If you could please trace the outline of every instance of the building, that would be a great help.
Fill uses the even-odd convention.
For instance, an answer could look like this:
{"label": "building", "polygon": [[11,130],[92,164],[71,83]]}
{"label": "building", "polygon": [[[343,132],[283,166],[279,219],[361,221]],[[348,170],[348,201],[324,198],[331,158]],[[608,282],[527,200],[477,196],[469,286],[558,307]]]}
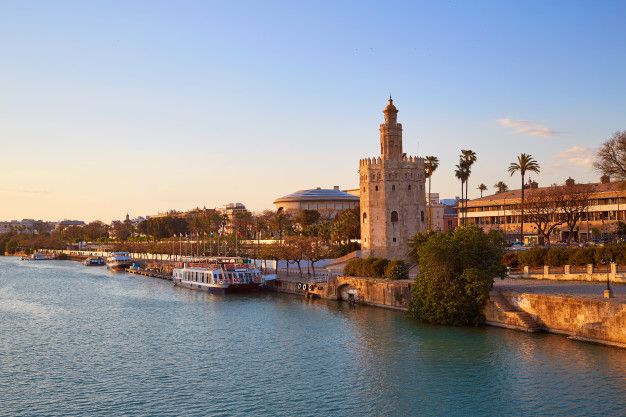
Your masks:
{"label": "building", "polygon": [[438,231],[440,232],[444,230],[444,215],[445,207],[439,198],[439,193],[431,193],[427,195],[427,209],[428,227],[433,231]]}
{"label": "building", "polygon": [[354,195],[354,190],[341,191],[337,185],[330,189],[323,189],[320,187],[313,189],[297,191],[293,193],[279,198],[273,202],[277,210],[293,211],[312,210],[316,210],[325,218],[332,218],[342,211],[354,208],[359,206],[359,197]]}
{"label": "building", "polygon": [[454,199],[444,199],[440,200],[444,208],[443,219],[443,232],[452,231],[458,227],[458,211],[459,199],[458,197]]}
{"label": "building", "polygon": [[409,239],[427,228],[424,159],[416,156],[407,156],[402,149],[402,125],[397,122],[397,110],[391,98],[384,110],[384,123],[380,125],[380,139],[381,153],[379,157],[362,159],[359,166],[360,188],[361,245],[363,257],[381,257],[393,259],[407,259]]}
{"label": "building", "polygon": [[[570,233],[574,241],[578,240],[585,241],[597,235],[615,233],[618,221],[626,221],[626,182],[610,182],[610,178],[604,175],[599,183],[586,184],[588,192],[586,198],[589,203],[581,214],[581,218],[574,230],[569,230],[566,224],[560,224],[557,229],[557,240],[565,241]],[[521,202],[521,189],[498,193],[472,200],[467,203],[467,213],[465,222],[478,225],[486,231],[491,230],[498,230],[503,232],[509,241],[519,240],[521,215],[519,207]],[[537,227],[533,222],[529,221],[527,208],[524,225],[524,239],[526,243],[537,242]],[[539,187],[534,181],[525,186],[526,201],[534,194],[549,187]],[[558,188],[571,187],[576,183],[573,179],[568,178],[565,185]],[[559,212],[553,214],[553,221],[558,221]],[[459,209],[458,219],[462,222],[462,213]]]}

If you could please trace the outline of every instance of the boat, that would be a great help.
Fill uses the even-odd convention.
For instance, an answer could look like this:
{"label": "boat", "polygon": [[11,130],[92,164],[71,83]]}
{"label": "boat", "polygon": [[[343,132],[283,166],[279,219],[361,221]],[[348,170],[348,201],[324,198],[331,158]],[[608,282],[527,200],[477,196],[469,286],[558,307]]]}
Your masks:
{"label": "boat", "polygon": [[41,260],[48,260],[52,259],[52,258],[44,253],[38,252],[36,252],[29,256],[23,256],[22,255],[21,260],[32,260],[36,261]]}
{"label": "boat", "polygon": [[180,267],[174,268],[172,274],[172,280],[175,286],[221,294],[228,293],[242,293],[259,291],[262,287],[264,280],[260,270],[252,265],[248,264],[225,263],[221,264],[217,263],[212,264],[202,263],[185,263]]}
{"label": "boat", "polygon": [[106,264],[109,269],[118,271],[119,270],[124,270],[130,267],[132,263],[132,260],[128,252],[112,252],[106,259]]}
{"label": "boat", "polygon": [[81,262],[86,266],[104,266],[106,263],[105,259],[101,257],[90,257]]}

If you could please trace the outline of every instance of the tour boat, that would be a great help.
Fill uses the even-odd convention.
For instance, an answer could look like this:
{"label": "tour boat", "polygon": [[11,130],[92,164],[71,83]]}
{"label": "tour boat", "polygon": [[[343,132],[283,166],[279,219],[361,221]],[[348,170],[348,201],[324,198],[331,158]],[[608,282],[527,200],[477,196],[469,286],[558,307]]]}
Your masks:
{"label": "tour boat", "polygon": [[259,269],[247,264],[237,264],[233,263],[219,264],[204,264],[184,263],[181,268],[173,268],[172,279],[175,285],[197,290],[207,291],[213,293],[239,293],[260,291],[263,283],[263,277]]}
{"label": "tour boat", "polygon": [[109,269],[114,270],[123,270],[128,268],[132,265],[132,260],[128,252],[113,252],[106,258],[106,264]]}
{"label": "tour boat", "polygon": [[21,257],[21,260],[36,260],[34,261],[41,260],[48,260],[52,258],[44,253],[38,252],[36,252],[29,256],[25,256]]}
{"label": "tour boat", "polygon": [[104,266],[106,263],[104,258],[100,257],[90,257],[81,262],[86,266]]}

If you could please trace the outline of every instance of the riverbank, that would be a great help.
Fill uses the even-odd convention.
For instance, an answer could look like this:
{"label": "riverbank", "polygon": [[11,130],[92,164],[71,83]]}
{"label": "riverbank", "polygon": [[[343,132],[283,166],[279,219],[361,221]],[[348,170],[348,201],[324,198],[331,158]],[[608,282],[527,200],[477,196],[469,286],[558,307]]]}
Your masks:
{"label": "riverbank", "polygon": [[[614,285],[616,297],[612,299],[603,299],[601,285],[562,282],[546,285],[545,281],[536,285],[530,280],[509,279],[502,281],[496,281],[484,311],[487,325],[528,332],[545,332],[565,335],[573,339],[618,347],[626,349],[626,286]],[[413,281],[409,280],[388,281],[390,280],[355,277],[338,277],[330,279],[327,283],[310,283],[278,280],[268,288],[273,291],[296,294],[306,297],[350,302],[396,310],[407,311],[409,306]]]}

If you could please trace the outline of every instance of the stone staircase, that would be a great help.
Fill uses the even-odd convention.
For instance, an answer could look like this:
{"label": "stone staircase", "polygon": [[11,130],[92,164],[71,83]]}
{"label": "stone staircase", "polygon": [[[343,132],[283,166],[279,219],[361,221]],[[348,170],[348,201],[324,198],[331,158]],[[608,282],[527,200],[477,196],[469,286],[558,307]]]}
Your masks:
{"label": "stone staircase", "polygon": [[543,330],[542,326],[536,321],[532,315],[511,305],[502,294],[500,291],[492,291],[490,294],[490,301],[493,305],[501,317],[500,320],[495,321],[488,318],[488,323],[494,325],[500,325],[503,327],[508,327],[531,332],[537,332]]}

